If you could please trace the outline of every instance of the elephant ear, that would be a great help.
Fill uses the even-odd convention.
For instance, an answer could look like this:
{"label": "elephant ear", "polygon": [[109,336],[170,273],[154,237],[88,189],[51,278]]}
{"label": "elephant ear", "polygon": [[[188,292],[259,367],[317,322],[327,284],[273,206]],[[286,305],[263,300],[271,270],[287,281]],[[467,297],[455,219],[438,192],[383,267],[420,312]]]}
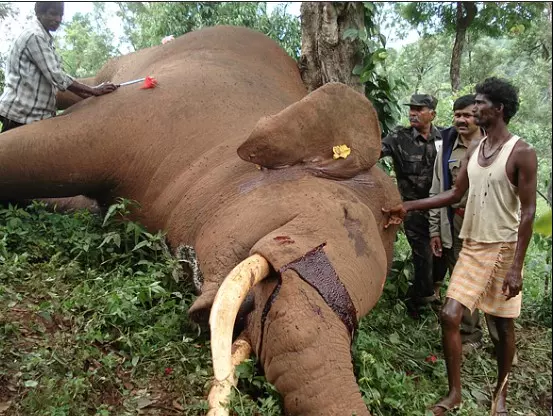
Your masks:
{"label": "elephant ear", "polygon": [[277,114],[260,119],[249,137],[238,149],[238,154],[241,159],[267,168],[276,169],[298,165],[316,175],[339,179],[347,179],[371,168],[379,158],[381,150],[381,130],[375,109],[366,97],[342,83],[327,83]]}

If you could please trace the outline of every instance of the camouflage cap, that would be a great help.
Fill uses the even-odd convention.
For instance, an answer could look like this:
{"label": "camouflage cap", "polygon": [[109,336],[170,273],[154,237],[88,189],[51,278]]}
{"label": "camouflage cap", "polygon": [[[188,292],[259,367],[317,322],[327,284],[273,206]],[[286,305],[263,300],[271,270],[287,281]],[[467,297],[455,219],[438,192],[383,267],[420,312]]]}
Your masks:
{"label": "camouflage cap", "polygon": [[413,106],[423,107],[427,107],[430,109],[435,110],[438,100],[434,97],[428,94],[412,94],[411,98],[409,103],[405,103],[404,105]]}

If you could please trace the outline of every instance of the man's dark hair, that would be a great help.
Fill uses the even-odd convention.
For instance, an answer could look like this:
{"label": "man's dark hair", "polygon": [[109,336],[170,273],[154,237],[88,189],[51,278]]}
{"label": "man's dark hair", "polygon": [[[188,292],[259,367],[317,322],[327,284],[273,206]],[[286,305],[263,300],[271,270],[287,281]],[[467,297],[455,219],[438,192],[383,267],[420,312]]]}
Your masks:
{"label": "man's dark hair", "polygon": [[456,100],[455,101],[453,105],[453,111],[455,111],[463,109],[471,105],[475,104],[475,96],[476,95],[473,94],[469,95],[465,95],[460,97]]}
{"label": "man's dark hair", "polygon": [[46,13],[50,9],[54,9],[63,11],[64,7],[64,2],[36,2],[35,5],[35,14],[37,15],[41,14],[41,15]]}
{"label": "man's dark hair", "polygon": [[478,84],[475,89],[476,93],[484,95],[497,107],[502,103],[504,107],[503,112],[503,119],[507,125],[510,120],[517,112],[519,107],[518,90],[509,81],[495,77],[491,77]]}

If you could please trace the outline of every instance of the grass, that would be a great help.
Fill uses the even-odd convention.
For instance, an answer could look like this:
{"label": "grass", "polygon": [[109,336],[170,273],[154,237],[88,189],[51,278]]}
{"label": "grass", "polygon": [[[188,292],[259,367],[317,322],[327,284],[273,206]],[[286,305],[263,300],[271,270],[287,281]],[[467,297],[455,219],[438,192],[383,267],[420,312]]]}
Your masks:
{"label": "grass", "polygon": [[[149,234],[139,224],[122,221],[128,202],[112,206],[105,219],[83,212],[66,215],[48,212],[40,203],[24,209],[13,207],[0,210],[0,416],[26,415],[204,415],[207,408],[206,395],[212,373],[208,340],[188,318],[186,313],[194,298],[192,288],[183,277],[178,263],[170,256],[162,234]],[[407,287],[411,270],[405,238],[399,235],[394,271],[386,285],[383,297],[371,314],[362,320],[353,347],[356,373],[363,396],[373,415],[425,415],[425,408],[445,393],[447,385],[437,316],[430,309],[418,323],[408,318],[404,305],[396,299]],[[551,264],[551,241],[537,236],[530,250],[525,277],[525,303],[523,316],[517,322],[517,332],[520,364],[513,373],[509,401],[512,415],[547,415],[551,404],[551,289],[544,288],[544,275]],[[238,367],[239,385],[232,398],[232,415],[282,415],[280,396],[258,371],[253,358]],[[464,404],[458,415],[487,415],[491,390],[495,381],[495,364],[488,350],[484,349],[469,356],[463,364]]]}

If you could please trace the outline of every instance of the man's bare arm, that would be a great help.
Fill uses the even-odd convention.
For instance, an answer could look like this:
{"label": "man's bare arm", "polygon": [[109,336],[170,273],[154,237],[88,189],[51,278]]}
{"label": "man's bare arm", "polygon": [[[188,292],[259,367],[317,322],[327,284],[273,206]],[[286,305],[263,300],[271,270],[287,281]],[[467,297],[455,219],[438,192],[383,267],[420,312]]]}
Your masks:
{"label": "man's bare arm", "polygon": [[536,207],[537,177],[537,158],[535,150],[530,146],[525,143],[525,146],[520,148],[516,154],[516,163],[518,170],[518,184],[519,196],[521,204],[521,218],[519,227],[517,245],[513,266],[522,269],[524,259],[533,231],[533,223],[535,215]]}
{"label": "man's bare arm", "polygon": [[468,189],[469,185],[468,173],[467,169],[469,159],[479,144],[474,142],[466,153],[461,165],[460,171],[455,184],[450,190],[443,192],[431,197],[418,200],[405,202],[401,205],[392,208],[388,210],[382,209],[383,212],[389,216],[388,221],[384,228],[386,228],[391,224],[397,224],[401,223],[407,212],[417,210],[428,210],[434,208],[438,208],[451,205],[460,201]]}
{"label": "man's bare arm", "polygon": [[116,90],[117,86],[111,83],[103,84],[99,86],[95,87],[91,87],[74,80],[72,84],[67,87],[67,89],[74,93],[83,98],[87,98],[91,96],[98,96],[112,92]]}
{"label": "man's bare arm", "polygon": [[[533,232],[533,224],[536,208],[537,172],[537,158],[535,150],[526,143],[523,143],[515,149],[515,167],[517,174],[517,181],[519,196],[521,204],[521,215],[518,233],[517,244],[511,271],[516,276],[513,282],[505,278],[504,291],[508,299],[515,296],[519,293],[522,286],[522,279],[521,274],[527,249]],[[510,277],[511,273],[507,275]]]}

